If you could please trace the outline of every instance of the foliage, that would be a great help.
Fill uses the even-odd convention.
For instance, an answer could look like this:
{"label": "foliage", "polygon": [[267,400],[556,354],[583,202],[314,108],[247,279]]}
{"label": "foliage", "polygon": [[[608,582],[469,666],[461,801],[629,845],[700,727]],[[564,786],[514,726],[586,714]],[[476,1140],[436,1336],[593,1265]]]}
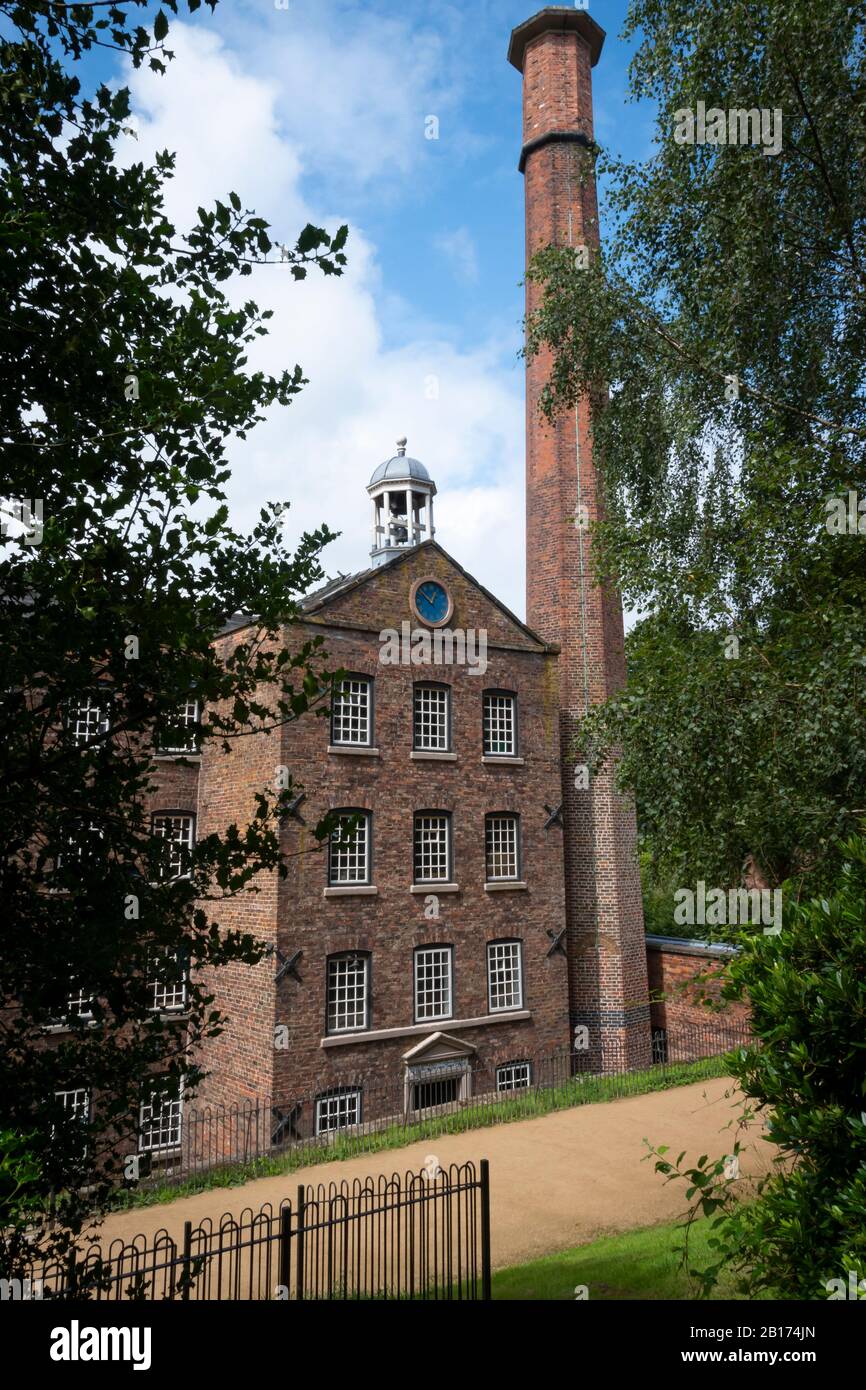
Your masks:
{"label": "foliage", "polygon": [[[657,1170],[674,1179],[686,1179],[691,1223],[698,1215],[712,1218],[711,1262],[698,1272],[705,1293],[715,1289],[721,1276],[735,1274],[739,1289],[751,1296],[767,1293],[785,1299],[823,1299],[837,1288],[830,1281],[841,1280],[844,1288],[866,1277],[866,1068],[866,838],[859,836],[840,847],[845,860],[838,888],[831,896],[788,905],[780,936],[744,935],[741,955],[731,964],[725,997],[751,1000],[755,1044],[730,1056],[730,1069],[745,1097],[740,1126],[763,1117],[768,1139],[778,1148],[769,1172],[756,1182],[754,1201],[741,1201],[737,1178],[726,1168],[725,1159],[702,1156],[691,1167],[665,1157],[665,1145],[655,1149]],[[729,1152],[738,1157],[743,1147],[738,1138]]]}
{"label": "foliage", "polygon": [[[582,271],[568,250],[542,250],[530,270],[544,294],[529,327],[529,353],[552,348],[554,362],[543,405],[551,415],[588,396],[606,509],[592,533],[598,566],[621,585],[626,601],[642,618],[629,643],[629,690],[593,714],[585,731],[588,746],[623,747],[620,780],[633,789],[654,847],[663,854],[674,844],[685,853],[692,874],[724,885],[739,882],[744,857],[751,853],[771,882],[810,876],[810,892],[833,882],[833,845],[853,831],[866,803],[864,720],[866,508],[856,513],[854,534],[829,531],[828,499],[866,503],[864,365],[866,354],[866,216],[863,9],[840,0],[725,0],[632,0],[625,33],[639,38],[630,76],[631,95],[656,104],[656,140],[650,158],[633,164],[596,150],[609,218],[605,249]],[[696,111],[698,100],[710,111],[765,110],[782,114],[782,148],[774,155],[759,144],[676,143],[677,111]]]}
{"label": "foliage", "polygon": [[[102,87],[86,96],[73,69],[77,59],[95,45],[113,47],[162,71],[171,0],[158,10],[151,28],[130,24],[141,4],[76,5],[0,3],[0,281],[2,288],[0,427],[4,444],[3,497],[31,502],[31,533],[8,519],[0,552],[0,788],[2,918],[0,922],[0,1113],[4,1130],[27,1134],[30,1164],[8,1147],[4,1162],[27,1167],[32,1187],[74,1229],[116,1171],[115,1144],[137,1128],[139,1105],[154,1078],[155,1095],[169,1094],[183,1074],[191,1094],[200,1075],[187,1050],[224,1026],[201,971],[261,959],[264,948],[251,935],[219,928],[220,902],[255,888],[260,873],[284,873],[279,820],[298,787],[263,788],[250,802],[248,820],[201,838],[173,878],[166,840],[154,841],[146,811],[154,747],[173,730],[179,704],[194,696],[200,715],[191,732],[229,755],[253,733],[272,731],[277,763],[280,728],[310,711],[324,712],[331,676],[316,642],[288,646],[280,634],[297,614],[297,598],[323,576],[318,555],[331,534],[324,526],[287,552],[281,503],[265,503],[249,536],[232,529],[226,505],[227,451],[274,405],[287,406],[305,383],[300,367],[270,375],[248,369],[246,355],[271,316],[235,292],[258,263],[287,258],[296,279],[311,267],[341,275],[346,234],[306,226],[292,251],[277,257],[266,225],[231,191],[185,231],[170,224],[162,203],[174,156],[121,167],[113,151],[129,114],[129,92]],[[153,1008],[153,980],[171,978],[185,965],[191,973],[185,1025],[167,1024]],[[76,739],[69,713],[90,698],[109,717],[85,744]],[[100,1123],[90,1129],[64,1109],[56,1091],[87,1088]],[[215,650],[213,638],[236,611],[255,616],[228,653]],[[89,1019],[67,1003],[80,990],[90,1000]],[[32,520],[37,498],[44,508],[41,528]],[[314,829],[320,845],[330,830],[327,820]]]}

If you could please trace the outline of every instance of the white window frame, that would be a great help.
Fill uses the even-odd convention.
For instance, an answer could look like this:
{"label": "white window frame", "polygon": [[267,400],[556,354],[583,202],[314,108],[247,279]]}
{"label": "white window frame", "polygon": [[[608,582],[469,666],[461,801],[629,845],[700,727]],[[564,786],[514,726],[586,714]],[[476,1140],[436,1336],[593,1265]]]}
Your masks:
{"label": "white window frame", "polygon": [[414,1021],[418,1023],[453,1018],[453,945],[426,945],[415,949],[413,966],[414,984]]}
{"label": "white window frame", "polygon": [[[413,867],[414,883],[419,884],[452,882],[452,822],[450,813],[434,811],[415,812],[413,824]],[[429,877],[429,870],[434,859],[438,865],[444,859],[444,872]],[[431,853],[431,831],[433,822],[443,822],[436,828],[436,849]],[[444,829],[444,856],[441,848]]]}
{"label": "white window frame", "polygon": [[331,719],[331,742],[333,746],[371,747],[373,736],[373,678],[353,675],[345,678],[335,690],[332,704]]}
{"label": "white window frame", "polygon": [[[94,691],[84,696],[72,699],[67,704],[66,715],[67,729],[75,747],[85,747],[95,742],[110,731],[111,723],[110,697],[107,692]],[[78,728],[83,723],[84,729]]]}
{"label": "white window frame", "polygon": [[[64,1112],[79,1118],[83,1124],[88,1124],[90,1117],[90,1103],[91,1099],[89,1090],[85,1087],[61,1089],[54,1092],[54,1100],[62,1099]],[[70,1096],[72,1100],[70,1105],[69,1101]]]}
{"label": "white window frame", "polygon": [[[511,939],[487,943],[488,1006],[490,1014],[501,1013],[522,1009],[524,996],[522,950],[522,943],[518,940]],[[505,985],[505,979],[510,980],[510,988]]]}
{"label": "white window frame", "polygon": [[[55,1101],[62,1098],[64,1115],[80,1122],[82,1126],[86,1126],[90,1123],[91,1113],[91,1093],[87,1087],[78,1087],[67,1089],[59,1089],[53,1093]],[[52,1142],[56,1135],[57,1129],[56,1125],[52,1124],[50,1130]],[[85,1143],[82,1149],[81,1158],[85,1157],[89,1146]]]}
{"label": "white window frame", "polygon": [[[357,810],[348,809],[338,812],[340,824],[331,837],[328,859],[328,882],[331,887],[371,884],[371,813],[358,808]],[[336,844],[343,836],[344,823],[356,817],[360,817],[360,823],[348,844],[340,849]]]}
{"label": "white window frame", "polygon": [[[154,1092],[150,1092],[150,1100],[142,1100],[140,1107],[139,1120],[138,1152],[143,1153],[159,1153],[178,1150],[182,1146],[183,1126],[183,1084],[181,1080],[178,1085],[177,1095],[162,1093],[155,1104]],[[159,1136],[167,1135],[157,1143],[147,1136],[146,1126],[158,1126],[157,1132]],[[167,1118],[163,1115],[167,1111]]]}
{"label": "white window frame", "polygon": [[[519,881],[521,872],[520,849],[520,821],[517,813],[507,812],[495,812],[487,815],[485,819],[485,865],[486,881],[490,883],[497,882]],[[498,859],[500,869],[504,859],[507,866],[513,866],[513,872],[495,872]],[[503,834],[507,827],[508,835]]]}
{"label": "white window frame", "polygon": [[451,752],[451,691],[450,686],[421,681],[413,686],[413,751]]}
{"label": "white window frame", "polygon": [[[370,1003],[370,955],[360,952],[346,952],[328,957],[326,964],[326,1031],[328,1035],[364,1032],[369,1029]],[[358,983],[360,978],[362,986],[359,992]],[[360,999],[362,1007],[357,1007]]]}
{"label": "white window frame", "polygon": [[[182,727],[195,726],[199,721],[199,700],[195,697],[190,697],[176,710],[176,720],[174,728],[177,733]],[[198,736],[192,732],[186,744],[173,746],[163,743],[161,736],[158,742],[157,751],[160,755],[172,756],[195,755],[200,752]]]}
{"label": "white window frame", "polygon": [[79,823],[76,827],[68,829],[64,835],[64,847],[57,852],[54,869],[66,869],[72,862],[82,865],[89,859],[95,857],[96,846],[104,839],[104,831],[99,825],[92,823],[86,825]]}
{"label": "white window frame", "polygon": [[153,991],[153,1001],[150,1006],[151,1012],[166,1013],[183,1013],[187,1007],[188,971],[185,965],[182,967],[178,959],[178,952],[165,947],[162,953],[167,959],[170,955],[177,963],[177,982],[155,978],[150,978],[156,963],[152,956],[148,963],[148,987]]}
{"label": "white window frame", "polygon": [[[520,1059],[496,1065],[496,1090],[499,1095],[530,1088],[532,1082],[532,1073],[531,1062],[527,1059]],[[522,1072],[522,1079],[518,1076]]]}
{"label": "white window frame", "polygon": [[[362,1091],[360,1087],[345,1087],[316,1096],[315,1125],[316,1136],[333,1133],[343,1129],[355,1127],[362,1123]],[[332,1119],[337,1121],[334,1123],[327,1122]]]}
{"label": "white window frame", "polygon": [[[517,698],[515,694],[501,691],[490,691],[483,694],[483,714],[482,751],[485,756],[500,757],[516,757],[518,751]],[[492,746],[497,743],[507,746]],[[507,728],[507,738],[504,732]]]}
{"label": "white window frame", "polygon": [[[172,844],[180,845],[191,853],[196,843],[196,819],[193,812],[158,811],[151,814],[151,832],[154,837],[167,840]],[[189,876],[189,870],[183,868],[184,858],[182,853],[175,855],[169,850],[169,863],[160,867],[160,881],[175,881]],[[175,824],[188,823],[188,834],[185,836],[167,833],[167,829]],[[177,872],[169,872],[175,862],[177,866]],[[159,828],[161,822],[165,828]]]}
{"label": "white window frame", "polygon": [[90,1020],[93,1016],[93,997],[82,989],[74,993],[70,993],[67,998],[66,1019],[73,1017],[78,1017],[84,1020]]}

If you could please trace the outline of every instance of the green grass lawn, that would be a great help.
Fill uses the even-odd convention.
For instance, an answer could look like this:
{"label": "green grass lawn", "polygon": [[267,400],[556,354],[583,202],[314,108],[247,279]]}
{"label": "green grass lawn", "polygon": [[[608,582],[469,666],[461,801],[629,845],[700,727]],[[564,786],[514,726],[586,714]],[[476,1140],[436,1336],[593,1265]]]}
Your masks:
{"label": "green grass lawn", "polygon": [[[694,1300],[699,1292],[681,1262],[685,1233],[681,1224],[673,1223],[604,1238],[589,1244],[537,1259],[524,1265],[502,1269],[492,1275],[493,1300],[537,1301],[575,1301],[575,1286],[587,1285],[589,1301],[643,1300]],[[690,1260],[700,1268],[709,1263],[711,1253],[707,1246],[708,1222],[696,1222],[689,1237]],[[730,1281],[724,1281],[714,1295],[715,1299],[738,1298]]]}

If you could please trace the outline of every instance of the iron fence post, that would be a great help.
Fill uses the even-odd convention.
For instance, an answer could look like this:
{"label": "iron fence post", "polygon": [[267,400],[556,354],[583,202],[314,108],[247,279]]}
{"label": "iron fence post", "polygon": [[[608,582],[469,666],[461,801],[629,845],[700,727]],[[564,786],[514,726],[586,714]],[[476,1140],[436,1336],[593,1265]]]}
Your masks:
{"label": "iron fence post", "polygon": [[192,1235],[192,1222],[188,1219],[184,1224],[183,1251],[182,1261],[183,1269],[181,1278],[182,1282],[181,1300],[185,1301],[189,1300],[191,1279],[191,1257]]}
{"label": "iron fence post", "polygon": [[281,1212],[279,1282],[286,1292],[286,1298],[290,1297],[291,1269],[291,1249],[292,1231],[291,1226],[292,1214],[291,1205],[287,1202]]}
{"label": "iron fence post", "polygon": [[305,1217],[305,1190],[303,1185],[299,1185],[298,1189],[297,1210],[297,1222],[296,1233],[297,1237],[296,1264],[296,1297],[299,1301],[304,1299],[304,1259],[305,1231],[304,1227]]}
{"label": "iron fence post", "polygon": [[492,1294],[491,1287],[491,1256],[490,1241],[491,1233],[490,1210],[489,1173],[489,1161],[481,1158],[480,1165],[481,1227],[482,1283],[482,1301],[491,1301]]}

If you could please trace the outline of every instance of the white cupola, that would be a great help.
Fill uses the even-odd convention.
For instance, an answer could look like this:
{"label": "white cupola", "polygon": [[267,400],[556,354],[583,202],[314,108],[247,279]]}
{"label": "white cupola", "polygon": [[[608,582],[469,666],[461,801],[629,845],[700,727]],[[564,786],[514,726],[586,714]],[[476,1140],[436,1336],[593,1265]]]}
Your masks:
{"label": "white cupola", "polygon": [[433,499],[437,488],[421,462],[406,455],[407,439],[397,439],[397,454],[377,467],[367,488],[373,504],[373,544],[370,557],[374,566],[382,564],[392,556],[435,536],[433,521]]}

